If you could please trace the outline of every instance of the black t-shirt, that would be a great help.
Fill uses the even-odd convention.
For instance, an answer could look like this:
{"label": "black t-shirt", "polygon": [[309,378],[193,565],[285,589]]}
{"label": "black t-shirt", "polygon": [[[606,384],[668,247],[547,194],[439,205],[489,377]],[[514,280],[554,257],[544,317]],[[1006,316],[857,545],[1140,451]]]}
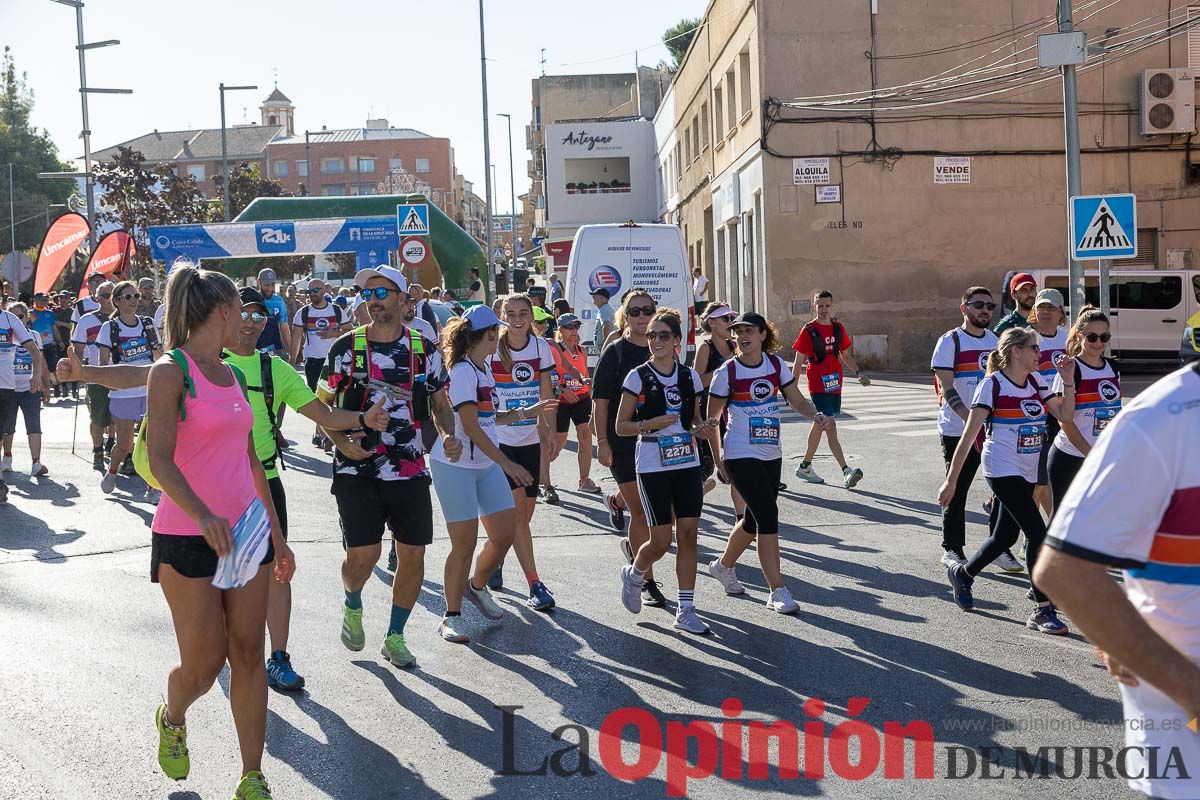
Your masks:
{"label": "black t-shirt", "polygon": [[622,386],[628,373],[649,360],[650,351],[648,346],[638,346],[622,337],[605,348],[601,355],[592,380],[592,394],[595,399],[604,399],[609,401],[606,431],[611,446],[627,445],[632,448],[637,440],[633,437],[623,438],[616,436],[615,427]]}

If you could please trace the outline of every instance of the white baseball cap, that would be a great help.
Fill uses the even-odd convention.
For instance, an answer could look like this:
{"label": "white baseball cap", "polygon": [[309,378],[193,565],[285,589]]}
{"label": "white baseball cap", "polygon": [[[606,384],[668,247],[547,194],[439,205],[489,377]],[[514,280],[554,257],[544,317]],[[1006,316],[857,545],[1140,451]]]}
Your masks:
{"label": "white baseball cap", "polygon": [[378,277],[383,278],[393,283],[400,291],[407,292],[408,284],[400,270],[389,266],[381,266],[360,270],[355,274],[354,283],[358,286],[365,288],[368,280]]}

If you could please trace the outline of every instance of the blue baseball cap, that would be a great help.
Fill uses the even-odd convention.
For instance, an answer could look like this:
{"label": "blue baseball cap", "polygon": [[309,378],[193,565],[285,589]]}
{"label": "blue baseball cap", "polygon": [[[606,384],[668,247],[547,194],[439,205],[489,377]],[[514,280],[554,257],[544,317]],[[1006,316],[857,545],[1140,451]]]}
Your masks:
{"label": "blue baseball cap", "polygon": [[489,306],[483,304],[474,306],[467,310],[463,317],[470,324],[470,330],[473,332],[500,325],[500,320]]}

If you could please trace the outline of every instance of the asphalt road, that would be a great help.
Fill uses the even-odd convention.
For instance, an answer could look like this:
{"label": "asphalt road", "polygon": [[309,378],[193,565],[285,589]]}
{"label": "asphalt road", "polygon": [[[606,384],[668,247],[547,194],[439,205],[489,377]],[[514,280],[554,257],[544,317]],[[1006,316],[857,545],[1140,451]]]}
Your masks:
{"label": "asphalt road", "polygon": [[[964,615],[952,602],[940,558],[936,492],[943,470],[933,419],[937,410],[927,376],[891,377],[848,390],[841,437],[850,459],[867,474],[857,490],[803,484],[791,475],[807,426],[787,421],[782,543],[785,576],[803,610],[796,618],[766,612],[764,583],[752,551],[738,568],[748,594],[729,599],[705,573],[698,580],[696,606],[714,628],[709,638],[676,634],[670,610],[648,608],[635,618],[618,601],[619,542],[597,498],[565,490],[559,507],[540,507],[533,519],[541,576],[558,597],[554,613],[533,613],[510,588],[501,593],[508,615],[495,624],[466,609],[471,645],[445,644],[433,633],[442,608],[441,569],[448,548],[443,526],[427,554],[425,586],[407,631],[419,668],[397,671],[377,655],[387,622],[390,575],[381,567],[363,592],[368,649],[353,654],[340,645],[340,542],[325,459],[308,444],[309,425],[290,414],[285,429],[298,444],[286,458],[291,538],[298,560],[291,652],[309,687],[298,695],[271,693],[265,771],[278,798],[662,797],[681,786],[682,762],[625,744],[626,764],[645,756],[648,776],[633,783],[614,778],[616,752],[599,730],[613,711],[643,722],[644,741],[678,745],[686,731],[696,734],[688,758],[706,763],[718,753],[702,735],[705,722],[721,733],[722,702],[735,698],[734,722],[786,720],[808,726],[800,747],[805,769],[824,762],[823,774],[782,779],[773,765],[766,780],[727,757],[716,775],[686,783],[689,796],[723,798],[781,794],[837,797],[1016,797],[1033,789],[1013,775],[1015,747],[1121,746],[1119,694],[1081,637],[1050,638],[1025,629],[1027,580],[989,570],[976,585],[977,612]],[[148,579],[150,518],[140,480],[123,478],[115,495],[104,497],[87,458],[86,411],[80,407],[77,455],[70,453],[73,407],[46,410],[48,479],[10,473],[11,498],[0,514],[0,798],[229,798],[239,770],[225,678],[188,713],[193,773],[176,785],[157,770],[153,714],[177,654],[165,602]],[[888,722],[926,721],[935,738],[933,778],[913,778],[917,747],[908,744],[904,779],[885,778],[872,755]],[[1051,778],[1036,783],[1038,797],[1129,798],[1122,780],[1070,778],[1076,750],[1047,753]],[[718,554],[733,518],[727,493],[717,488],[701,522],[702,562]],[[989,756],[1008,777],[984,781],[981,755],[970,778],[946,778],[952,748],[1000,747]],[[868,745],[821,742],[849,717],[868,722]],[[548,756],[567,749],[552,766],[580,773],[579,738],[587,742],[586,775],[505,775],[500,772],[535,772]],[[969,548],[984,540],[981,480],[970,504]],[[553,465],[559,487],[576,485],[572,452]],[[676,592],[671,561],[658,570],[669,598]],[[817,469],[832,481],[837,468],[822,454]],[[954,750],[959,775],[967,770],[966,750]],[[16,467],[28,470],[27,452],[19,442]],[[514,557],[509,557],[509,586],[520,578]],[[1132,394],[1151,379],[1127,381]],[[867,760],[862,776],[847,767]]]}

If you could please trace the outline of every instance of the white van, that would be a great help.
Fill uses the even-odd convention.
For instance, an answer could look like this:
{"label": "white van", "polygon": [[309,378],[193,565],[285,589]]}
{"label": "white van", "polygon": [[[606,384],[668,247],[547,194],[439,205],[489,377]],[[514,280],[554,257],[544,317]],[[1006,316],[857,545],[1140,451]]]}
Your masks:
{"label": "white van", "polygon": [[690,271],[681,230],[674,225],[625,223],[586,225],[579,228],[575,235],[570,255],[566,280],[566,298],[581,320],[581,341],[588,350],[590,364],[595,365],[602,342],[595,342],[596,307],[590,293],[601,286],[609,291],[614,309],[619,305],[623,294],[633,287],[645,289],[654,299],[658,306],[678,309],[682,316],[682,325],[687,337],[685,356],[690,359],[695,344],[692,329],[693,300]]}
{"label": "white van", "polygon": [[[1130,269],[1116,269],[1111,270],[1109,296],[1112,315],[1112,350],[1115,355],[1126,361],[1177,361],[1180,353],[1180,333],[1186,322],[1200,311],[1200,270]],[[1067,270],[1036,270],[1028,270],[1037,280],[1039,288],[1058,288],[1069,302]],[[1088,269],[1085,278],[1086,301],[1099,307],[1098,277],[1094,269]]]}

